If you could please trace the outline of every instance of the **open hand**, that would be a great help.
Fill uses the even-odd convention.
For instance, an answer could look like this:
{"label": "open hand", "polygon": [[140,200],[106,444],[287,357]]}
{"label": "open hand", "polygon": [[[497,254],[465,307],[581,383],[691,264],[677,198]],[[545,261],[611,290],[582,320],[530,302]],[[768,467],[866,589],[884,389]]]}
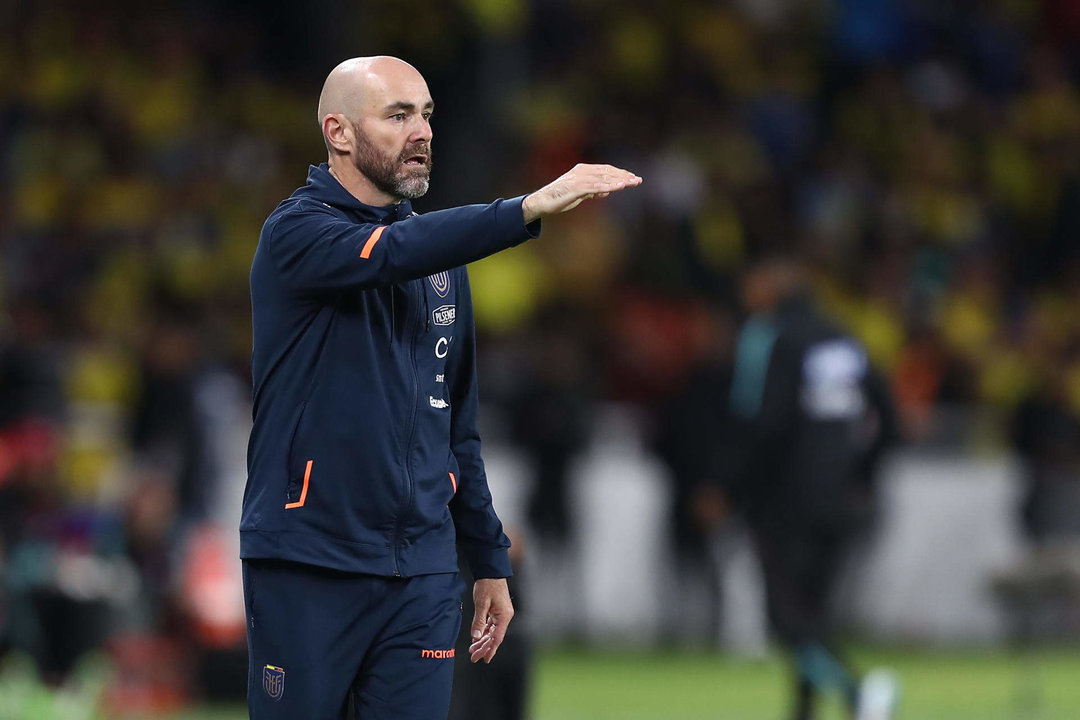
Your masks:
{"label": "open hand", "polygon": [[639,185],[643,179],[631,172],[609,165],[579,164],[568,172],[542,188],[527,196],[522,203],[522,207],[526,224],[547,216],[562,213],[574,208],[584,200],[605,197],[614,192]]}

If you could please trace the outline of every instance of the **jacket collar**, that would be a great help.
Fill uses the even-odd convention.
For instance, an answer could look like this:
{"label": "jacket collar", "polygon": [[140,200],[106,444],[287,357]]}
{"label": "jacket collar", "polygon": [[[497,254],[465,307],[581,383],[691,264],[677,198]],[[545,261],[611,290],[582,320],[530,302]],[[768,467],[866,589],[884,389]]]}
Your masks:
{"label": "jacket collar", "polygon": [[354,213],[364,220],[379,222],[391,222],[409,217],[413,212],[409,200],[386,206],[372,206],[361,202],[348,192],[330,172],[326,162],[309,167],[306,185],[298,189],[293,195],[309,197],[330,206]]}

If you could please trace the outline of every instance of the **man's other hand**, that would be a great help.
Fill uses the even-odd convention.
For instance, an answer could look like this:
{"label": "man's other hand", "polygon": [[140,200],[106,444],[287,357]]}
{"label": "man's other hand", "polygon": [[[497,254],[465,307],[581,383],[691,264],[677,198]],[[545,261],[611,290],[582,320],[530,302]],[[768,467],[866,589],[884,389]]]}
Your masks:
{"label": "man's other hand", "polygon": [[469,648],[471,662],[475,663],[482,659],[485,663],[489,663],[495,655],[505,636],[509,624],[514,615],[514,611],[505,577],[493,579],[479,579],[475,581],[473,589],[475,612],[471,628],[471,637],[473,641]]}

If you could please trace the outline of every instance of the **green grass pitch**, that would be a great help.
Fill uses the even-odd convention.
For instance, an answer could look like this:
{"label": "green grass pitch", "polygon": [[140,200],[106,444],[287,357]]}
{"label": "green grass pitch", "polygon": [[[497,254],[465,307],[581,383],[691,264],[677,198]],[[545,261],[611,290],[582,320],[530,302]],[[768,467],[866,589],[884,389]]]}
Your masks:
{"label": "green grass pitch", "polygon": [[[786,715],[788,683],[784,661],[774,655],[763,661],[738,661],[715,656],[678,654],[582,654],[561,652],[545,655],[539,664],[535,693],[535,720],[782,720]],[[1022,655],[906,650],[870,650],[851,653],[860,668],[883,666],[891,668],[900,679],[902,696],[897,720],[1080,720],[1080,650],[1046,650]],[[835,699],[821,715],[821,720],[840,720],[846,716]]]}
{"label": "green grass pitch", "polygon": [[[702,653],[628,652],[545,649],[538,654],[533,689],[533,720],[783,720],[788,696],[784,661],[774,654],[761,661],[742,661]],[[865,648],[852,653],[852,658],[860,667],[889,666],[902,683],[902,700],[897,720],[1080,720],[1080,648],[1044,649],[1022,654],[999,652],[920,650]],[[240,708],[194,710],[167,720],[243,720],[247,714]],[[839,704],[831,701],[819,720],[840,720],[844,717]]]}

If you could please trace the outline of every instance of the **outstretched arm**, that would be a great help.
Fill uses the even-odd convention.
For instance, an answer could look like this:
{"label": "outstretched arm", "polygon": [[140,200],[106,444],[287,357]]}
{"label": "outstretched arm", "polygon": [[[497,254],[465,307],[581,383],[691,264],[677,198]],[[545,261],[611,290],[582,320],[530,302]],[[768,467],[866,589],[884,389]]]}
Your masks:
{"label": "outstretched arm", "polygon": [[290,210],[273,219],[264,230],[270,252],[285,282],[296,290],[335,291],[345,287],[376,287],[424,276],[466,264],[518,244],[539,234],[538,219],[570,210],[586,199],[606,196],[613,192],[640,184],[641,177],[609,165],[578,165],[556,180],[518,201],[499,200],[489,205],[472,205],[427,213],[387,225],[371,223],[358,224],[340,217],[330,207],[306,198],[294,203]]}

